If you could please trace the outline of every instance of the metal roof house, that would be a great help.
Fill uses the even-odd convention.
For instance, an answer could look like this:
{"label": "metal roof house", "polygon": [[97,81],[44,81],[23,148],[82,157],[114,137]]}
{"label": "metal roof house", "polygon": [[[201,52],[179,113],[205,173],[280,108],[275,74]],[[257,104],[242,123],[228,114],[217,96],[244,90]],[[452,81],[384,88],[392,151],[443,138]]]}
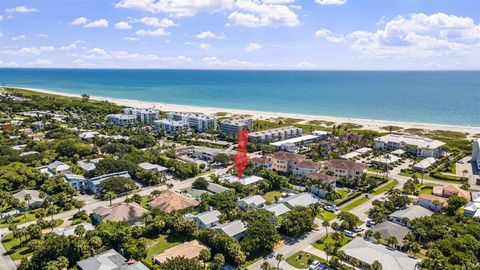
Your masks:
{"label": "metal roof house", "polygon": [[110,250],[78,262],[77,261],[77,266],[82,270],[150,270],[141,262],[133,262],[127,261],[123,256],[111,248]]}

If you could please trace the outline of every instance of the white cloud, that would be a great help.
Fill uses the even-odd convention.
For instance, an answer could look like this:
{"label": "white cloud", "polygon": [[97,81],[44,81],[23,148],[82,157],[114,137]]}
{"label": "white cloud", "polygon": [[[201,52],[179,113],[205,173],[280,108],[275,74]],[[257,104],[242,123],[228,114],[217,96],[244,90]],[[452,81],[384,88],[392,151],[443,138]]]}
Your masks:
{"label": "white cloud", "polygon": [[315,0],[315,2],[321,5],[343,5],[347,3],[347,0]]}
{"label": "white cloud", "polygon": [[132,27],[129,23],[124,21],[119,21],[121,22],[116,23],[114,27],[116,29],[123,30],[127,30],[132,29]]}
{"label": "white cloud", "polygon": [[250,52],[258,50],[262,48],[263,46],[261,44],[255,43],[250,43],[246,46],[245,50],[248,52]]}
{"label": "white cloud", "polygon": [[200,33],[195,35],[196,38],[201,39],[225,39],[225,37],[223,33],[221,34],[217,34],[210,31],[204,31]]}
{"label": "white cloud", "polygon": [[218,58],[214,56],[208,56],[210,57],[205,57],[201,60],[204,65],[204,66],[212,68],[219,68],[242,69],[252,69],[273,68],[277,68],[277,66],[273,64],[255,63],[244,60],[237,59],[223,60]]}
{"label": "white cloud", "polygon": [[330,30],[323,28],[322,28],[315,32],[315,36],[319,38],[322,38],[332,43],[338,43],[346,41],[346,38],[342,35],[332,33]]}
{"label": "white cloud", "polygon": [[35,59],[34,61],[30,61],[25,64],[24,66],[33,67],[42,67],[51,66],[53,65],[53,61],[50,59]]}
{"label": "white cloud", "polygon": [[0,54],[9,55],[17,55],[21,56],[34,55],[39,55],[45,52],[51,52],[55,50],[56,49],[52,46],[43,46],[39,47],[24,47],[20,49],[16,50],[0,50]]}
{"label": "white cloud", "polygon": [[428,15],[421,13],[411,14],[407,17],[399,16],[385,23],[383,28],[373,32],[363,31],[356,31],[348,35],[353,40],[352,49],[370,57],[438,57],[446,55],[454,55],[458,56],[473,55],[480,53],[480,24],[476,24],[470,17],[461,17],[439,13]]}
{"label": "white cloud", "polygon": [[0,61],[0,66],[3,67],[18,67],[20,66],[17,62],[13,61],[7,62],[3,62],[1,59]]}
{"label": "white cloud", "polygon": [[206,43],[200,43],[199,46],[199,48],[203,50],[207,50],[211,48],[211,45]]}
{"label": "white cloud", "polygon": [[63,51],[68,50],[70,50],[77,49],[79,44],[82,44],[86,42],[82,40],[78,40],[73,42],[68,45],[59,47],[58,49]]}
{"label": "white cloud", "polygon": [[38,12],[38,9],[25,7],[26,6],[16,6],[18,7],[10,8],[6,9],[5,11],[8,13],[27,13]]}
{"label": "white cloud", "polygon": [[26,36],[24,35],[20,35],[18,36],[12,37],[11,39],[12,41],[16,41],[25,40],[26,38]]}
{"label": "white cloud", "polygon": [[36,35],[38,36],[36,37],[44,38],[48,38],[48,35],[46,34],[40,33]]}
{"label": "white cloud", "polygon": [[174,26],[176,26],[175,22],[173,20],[166,18],[161,19],[154,17],[144,17],[138,20],[136,20],[136,21],[146,25],[149,26],[160,28],[168,28]]}
{"label": "white cloud", "polygon": [[109,26],[109,22],[105,19],[100,19],[88,23],[83,27],[88,28],[105,28]]}
{"label": "white cloud", "polygon": [[314,64],[306,61],[303,61],[298,63],[295,66],[296,69],[314,69],[318,67]]}
{"label": "white cloud", "polygon": [[121,0],[114,6],[118,8],[128,8],[146,11],[152,13],[166,13],[175,17],[182,17],[193,16],[200,13],[212,13],[231,8],[234,0]]}
{"label": "white cloud", "polygon": [[143,36],[167,36],[171,34],[170,32],[166,32],[163,28],[159,28],[154,30],[149,30],[141,29],[137,31],[136,30],[136,35]]}
{"label": "white cloud", "polygon": [[229,21],[236,25],[248,27],[263,27],[268,26],[272,27],[281,26],[286,26],[290,27],[297,26],[300,22],[295,12],[288,6],[284,2],[286,1],[250,0],[237,0],[235,6],[238,10],[231,13],[228,17]]}
{"label": "white cloud", "polygon": [[88,20],[86,19],[88,18],[83,17],[79,17],[75,19],[69,24],[72,25],[81,25],[86,24]]}
{"label": "white cloud", "polygon": [[126,37],[122,39],[125,39],[123,40],[132,41],[137,41],[140,39],[133,37]]}

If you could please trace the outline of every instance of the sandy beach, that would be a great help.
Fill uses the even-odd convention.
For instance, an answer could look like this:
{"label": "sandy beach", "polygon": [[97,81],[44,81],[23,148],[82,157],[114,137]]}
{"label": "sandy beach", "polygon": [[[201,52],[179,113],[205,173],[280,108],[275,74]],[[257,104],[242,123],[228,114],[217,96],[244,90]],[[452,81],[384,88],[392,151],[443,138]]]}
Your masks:
{"label": "sandy beach", "polygon": [[[420,123],[382,120],[369,119],[349,118],[335,117],[287,113],[232,109],[224,108],[218,108],[176,104],[172,104],[125,99],[119,99],[107,97],[90,96],[90,100],[107,101],[123,106],[139,108],[151,108],[164,111],[189,112],[201,113],[208,115],[214,115],[221,112],[231,115],[248,115],[254,119],[262,119],[264,120],[276,118],[289,118],[302,119],[301,123],[307,123],[313,120],[333,122],[337,125],[343,123],[349,123],[361,125],[362,129],[385,132],[381,127],[390,126],[400,127],[404,129],[409,129],[414,128],[428,130],[442,130],[468,133],[470,139],[474,135],[480,134],[480,127],[448,125],[425,123]],[[74,97],[81,97],[78,95],[42,89],[18,87],[13,88],[20,88],[38,92]]]}

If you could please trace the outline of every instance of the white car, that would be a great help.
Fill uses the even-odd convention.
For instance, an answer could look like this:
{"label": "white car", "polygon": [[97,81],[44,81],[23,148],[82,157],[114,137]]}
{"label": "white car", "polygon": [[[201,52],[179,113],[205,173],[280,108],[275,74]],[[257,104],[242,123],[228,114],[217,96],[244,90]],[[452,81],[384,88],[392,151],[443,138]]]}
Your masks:
{"label": "white car", "polygon": [[320,264],[320,262],[316,260],[315,260],[310,264],[309,269],[310,270],[316,270],[317,268]]}
{"label": "white car", "polygon": [[344,230],[344,235],[348,237],[353,238],[355,237],[355,233],[351,231],[347,230]]}

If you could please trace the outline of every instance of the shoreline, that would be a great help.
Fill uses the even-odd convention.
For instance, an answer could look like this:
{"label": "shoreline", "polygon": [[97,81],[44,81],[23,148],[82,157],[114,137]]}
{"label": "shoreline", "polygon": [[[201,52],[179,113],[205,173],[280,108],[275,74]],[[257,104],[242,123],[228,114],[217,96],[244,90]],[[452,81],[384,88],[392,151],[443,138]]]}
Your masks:
{"label": "shoreline", "polygon": [[[173,104],[150,101],[146,101],[96,96],[90,96],[91,100],[112,102],[118,105],[139,108],[148,108],[166,111],[189,112],[201,113],[207,115],[213,115],[220,112],[224,112],[233,115],[249,115],[256,120],[266,120],[274,118],[289,118],[302,119],[298,124],[306,123],[313,120],[322,121],[333,122],[337,125],[343,123],[348,123],[357,124],[363,126],[361,129],[370,130],[381,132],[389,132],[381,127],[389,126],[396,126],[405,129],[417,128],[427,130],[439,130],[454,131],[468,133],[469,137],[473,135],[480,134],[480,127],[439,124],[410,122],[354,118],[327,116],[313,115],[289,113],[235,109],[199,106],[195,105],[189,105]],[[14,86],[4,86],[6,87],[17,88],[37,92],[56,95],[79,98],[81,94],[74,94],[44,89],[20,87]]]}

